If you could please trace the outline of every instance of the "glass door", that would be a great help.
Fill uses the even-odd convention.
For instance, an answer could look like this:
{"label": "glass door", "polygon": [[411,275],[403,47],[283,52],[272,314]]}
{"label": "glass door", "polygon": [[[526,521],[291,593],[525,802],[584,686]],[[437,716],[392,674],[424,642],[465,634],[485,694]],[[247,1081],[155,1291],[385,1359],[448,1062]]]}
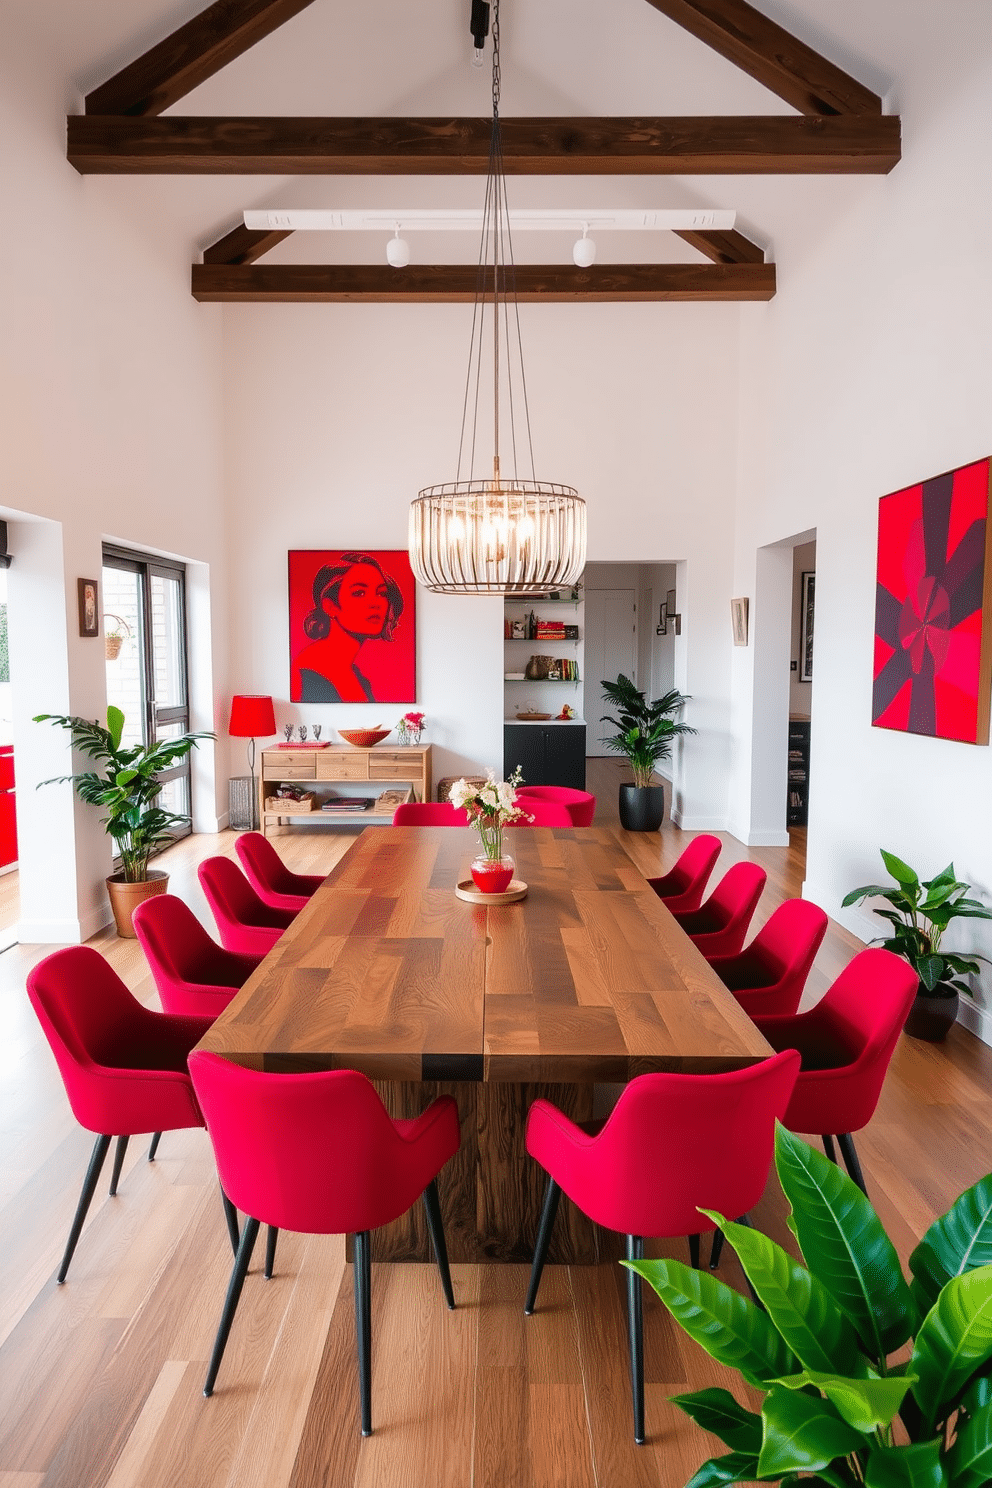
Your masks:
{"label": "glass door", "polygon": [[[105,640],[108,703],[120,708],[125,718],[123,741],[129,744],[152,744],[183,735],[189,728],[186,652],[185,573],[183,566],[109,547],[104,550],[103,583],[103,620]],[[165,810],[188,816],[191,808],[190,769],[188,756],[160,775],[162,787],[159,803]],[[190,826],[175,829],[174,838],[189,835]]]}

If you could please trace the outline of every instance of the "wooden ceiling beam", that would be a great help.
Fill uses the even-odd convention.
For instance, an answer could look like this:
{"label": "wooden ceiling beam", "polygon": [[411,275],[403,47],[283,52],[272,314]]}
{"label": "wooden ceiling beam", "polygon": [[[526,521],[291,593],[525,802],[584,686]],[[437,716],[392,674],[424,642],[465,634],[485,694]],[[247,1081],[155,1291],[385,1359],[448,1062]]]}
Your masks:
{"label": "wooden ceiling beam", "polygon": [[148,116],[159,114],[292,17],[312,4],[314,0],[219,0],[90,93],[85,102],[87,115]]}
{"label": "wooden ceiling beam", "polygon": [[[488,171],[491,121],[484,118],[238,118],[69,116],[67,159],[82,174],[360,174],[485,175]],[[667,174],[886,174],[900,159],[900,118],[866,114],[837,116],[692,116],[677,118],[505,118],[500,121],[506,175]]]}
{"label": "wooden ceiling beam", "polygon": [[676,230],[675,234],[717,264],[764,263],[764,250],[737,230]]}
{"label": "wooden ceiling beam", "polygon": [[[472,303],[477,296],[478,270],[477,265],[409,266],[399,271],[387,265],[236,265],[205,264],[192,266],[192,296],[202,303]],[[635,264],[631,265],[595,265],[589,269],[560,266],[516,265],[514,295],[520,303],[600,303],[690,301],[698,302],[766,301],[775,293],[775,264]]]}
{"label": "wooden ceiling beam", "polygon": [[207,264],[226,264],[241,265],[253,263],[286,238],[292,235],[290,230],[261,230],[249,229],[243,223],[238,225],[227,234],[204,250],[203,261]]}
{"label": "wooden ceiling beam", "polygon": [[882,101],[876,94],[743,0],[648,0],[651,4],[805,115],[881,114]]}

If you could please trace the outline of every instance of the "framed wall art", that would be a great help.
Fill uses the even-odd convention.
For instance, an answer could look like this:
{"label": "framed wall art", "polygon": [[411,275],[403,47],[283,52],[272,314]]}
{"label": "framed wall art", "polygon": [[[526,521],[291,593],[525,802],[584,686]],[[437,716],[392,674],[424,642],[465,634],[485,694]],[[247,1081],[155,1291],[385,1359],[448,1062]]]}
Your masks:
{"label": "framed wall art", "polygon": [[296,550],[288,553],[289,636],[290,640],[290,699],[294,702],[349,702],[411,703],[416,701],[416,588],[407,550],[344,549],[340,550]]}
{"label": "framed wall art", "polygon": [[733,640],[735,647],[746,647],[748,643],[748,631],[749,601],[747,597],[731,598],[731,605]]}
{"label": "framed wall art", "polygon": [[77,582],[77,592],[79,627],[79,636],[84,637],[97,637],[99,633],[99,589],[98,580],[79,578]]}
{"label": "framed wall art", "polygon": [[800,643],[799,672],[798,681],[811,683],[813,674],[814,621],[815,613],[815,571],[802,571],[801,576]]}
{"label": "framed wall art", "polygon": [[940,738],[987,745],[989,736],[989,699],[992,670],[992,571],[987,534],[992,460],[985,458],[881,498],[879,508],[872,716],[874,726]]}

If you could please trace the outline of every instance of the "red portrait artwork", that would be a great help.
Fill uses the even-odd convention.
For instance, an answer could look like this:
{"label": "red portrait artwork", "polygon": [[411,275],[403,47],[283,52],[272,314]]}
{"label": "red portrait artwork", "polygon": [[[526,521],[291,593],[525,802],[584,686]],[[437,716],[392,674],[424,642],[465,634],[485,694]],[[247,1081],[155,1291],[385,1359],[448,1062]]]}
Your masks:
{"label": "red portrait artwork", "polygon": [[986,458],[880,499],[879,518],[872,723],[879,727],[971,743],[988,743],[990,675],[992,668],[992,620],[987,573],[990,560],[987,538],[991,461]]}
{"label": "red portrait artwork", "polygon": [[290,700],[294,702],[357,702],[410,703],[416,701],[415,582],[406,550],[345,549],[289,551]]}

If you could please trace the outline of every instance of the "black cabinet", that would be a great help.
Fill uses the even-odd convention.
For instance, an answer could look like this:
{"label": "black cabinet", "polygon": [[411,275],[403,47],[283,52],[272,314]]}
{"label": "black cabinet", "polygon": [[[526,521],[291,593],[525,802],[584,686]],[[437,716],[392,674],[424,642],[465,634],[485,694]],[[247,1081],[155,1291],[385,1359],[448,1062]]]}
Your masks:
{"label": "black cabinet", "polygon": [[585,724],[514,724],[504,725],[504,779],[520,765],[525,785],[558,785],[585,790]]}
{"label": "black cabinet", "polygon": [[806,826],[808,818],[810,740],[810,721],[790,718],[788,736],[787,824]]}

